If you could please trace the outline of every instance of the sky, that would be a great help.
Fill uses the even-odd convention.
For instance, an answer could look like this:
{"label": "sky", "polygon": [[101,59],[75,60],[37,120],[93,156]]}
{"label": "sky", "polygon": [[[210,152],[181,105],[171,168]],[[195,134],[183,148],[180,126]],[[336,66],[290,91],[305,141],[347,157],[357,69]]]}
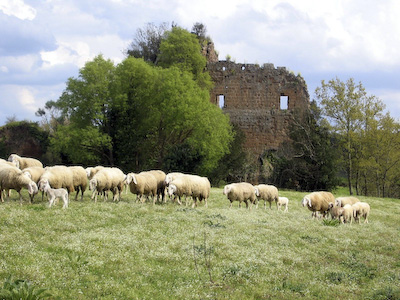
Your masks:
{"label": "sky", "polygon": [[300,73],[307,83],[310,99],[314,99],[315,88],[321,85],[321,80],[327,81],[337,77],[343,81],[353,77],[356,83],[361,82],[369,95],[375,95],[386,105],[386,109],[396,120],[400,119],[400,0],[326,0],[322,1],[308,0],[204,0],[200,1],[168,0],[0,0],[0,127],[9,119],[41,121],[34,113],[49,100],[57,100],[65,88],[68,77],[78,77],[79,70],[88,61],[100,54],[118,64],[125,58],[124,52],[132,41],[137,30],[145,27],[148,22],[158,25],[163,22],[174,23],[190,31],[194,23],[201,22],[206,26],[208,34],[214,42],[220,60],[224,60],[228,54],[236,63],[272,64],[285,67],[296,74]]}

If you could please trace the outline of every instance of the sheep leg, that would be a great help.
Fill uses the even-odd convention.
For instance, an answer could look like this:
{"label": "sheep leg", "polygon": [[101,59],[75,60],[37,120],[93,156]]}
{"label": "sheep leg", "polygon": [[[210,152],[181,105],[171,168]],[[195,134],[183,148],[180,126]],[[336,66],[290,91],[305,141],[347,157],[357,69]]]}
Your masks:
{"label": "sheep leg", "polygon": [[55,199],[56,198],[52,196],[49,201],[49,208],[51,208],[51,206],[52,206]]}
{"label": "sheep leg", "polygon": [[63,200],[64,202],[63,209],[68,208],[68,195],[64,195]]}
{"label": "sheep leg", "polygon": [[77,199],[79,192],[79,187],[77,187],[77,192],[74,200],[77,201]]}
{"label": "sheep leg", "polygon": [[288,212],[288,205],[286,203],[284,212]]}
{"label": "sheep leg", "polygon": [[230,205],[229,208],[232,208],[232,201],[230,201]]}
{"label": "sheep leg", "polygon": [[249,207],[248,201],[247,200],[243,201],[245,202],[246,206],[247,209],[251,209]]}

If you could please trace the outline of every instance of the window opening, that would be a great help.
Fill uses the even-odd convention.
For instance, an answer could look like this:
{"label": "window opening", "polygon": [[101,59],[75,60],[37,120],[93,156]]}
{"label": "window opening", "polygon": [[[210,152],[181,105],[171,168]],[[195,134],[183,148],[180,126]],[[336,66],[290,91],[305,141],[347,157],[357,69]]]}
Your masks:
{"label": "window opening", "polygon": [[281,93],[280,100],[280,109],[285,110],[289,109],[288,108],[289,101],[289,97],[282,94]]}
{"label": "window opening", "polygon": [[223,95],[218,95],[218,99],[216,100],[218,100],[218,104],[220,108],[224,108],[225,106],[225,102],[224,104],[225,100],[225,96]]}

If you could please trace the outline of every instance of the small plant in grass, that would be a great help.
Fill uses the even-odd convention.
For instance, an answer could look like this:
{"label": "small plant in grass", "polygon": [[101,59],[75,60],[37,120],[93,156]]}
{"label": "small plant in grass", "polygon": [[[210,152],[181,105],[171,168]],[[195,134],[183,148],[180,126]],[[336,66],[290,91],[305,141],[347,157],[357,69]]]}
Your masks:
{"label": "small plant in grass", "polygon": [[325,226],[329,226],[336,227],[340,225],[340,221],[337,219],[323,219],[322,224]]}
{"label": "small plant in grass", "polygon": [[44,299],[52,296],[47,290],[43,288],[39,289],[32,285],[30,281],[18,279],[13,281],[11,275],[4,283],[0,291],[0,299],[9,300],[20,300],[18,299],[29,300]]}

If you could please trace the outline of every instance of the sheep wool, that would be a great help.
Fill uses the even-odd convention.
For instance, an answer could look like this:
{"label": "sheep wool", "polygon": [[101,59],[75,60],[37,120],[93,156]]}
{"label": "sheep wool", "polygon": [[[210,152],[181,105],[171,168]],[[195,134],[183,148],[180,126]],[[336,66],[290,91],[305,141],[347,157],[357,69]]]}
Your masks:
{"label": "sheep wool", "polygon": [[307,207],[311,212],[312,210],[312,217],[317,217],[317,212],[319,212],[325,217],[328,212],[329,208],[329,203],[334,203],[335,199],[332,193],[323,191],[318,191],[320,192],[314,192],[305,196],[302,201],[302,203],[303,207]]}
{"label": "sheep wool", "polygon": [[246,208],[250,209],[248,201],[250,201],[250,205],[251,204],[255,203],[256,199],[256,192],[255,188],[252,184],[244,182],[239,182],[241,183],[234,183],[226,185],[225,185],[224,189],[223,194],[227,196],[227,197],[230,202],[230,209],[232,206],[233,201],[239,201],[239,207],[241,207],[241,202],[244,202],[246,204]]}
{"label": "sheep wool", "polygon": [[208,207],[208,200],[210,192],[211,186],[209,181],[207,177],[200,176],[191,174],[185,174],[178,177],[169,183],[168,190],[169,196],[175,196],[174,199],[178,198],[178,202],[181,206],[181,200],[180,202],[182,196],[188,197],[192,197],[193,201],[192,208],[196,207],[198,199],[200,201],[204,200],[205,204],[205,207]]}
{"label": "sheep wool", "polygon": [[347,204],[353,205],[354,204],[361,201],[359,199],[355,197],[350,196],[348,197],[342,197],[336,198],[335,203],[336,206],[344,207]]}
{"label": "sheep wool", "polygon": [[8,161],[10,161],[16,164],[17,168],[23,169],[36,166],[43,167],[43,164],[38,160],[34,158],[23,157],[19,156],[16,154],[11,154],[8,159]]}
{"label": "sheep wool", "polygon": [[0,189],[1,201],[4,202],[3,194],[3,190],[7,191],[12,189],[16,190],[19,194],[19,198],[21,202],[23,201],[21,193],[21,188],[26,188],[30,195],[37,193],[38,189],[36,183],[27,176],[19,169],[11,166],[9,167],[0,168]]}
{"label": "sheep wool", "polygon": [[146,172],[142,172],[138,174],[132,173],[127,173],[126,181],[130,188],[130,192],[137,195],[137,199],[143,203],[146,200],[143,200],[143,196],[149,197],[150,195],[153,199],[153,203],[155,203],[156,199],[157,192],[158,182],[156,178],[153,174]]}
{"label": "sheep wool", "polygon": [[264,200],[264,209],[266,209],[266,203],[268,200],[270,209],[272,209],[272,202],[274,201],[277,203],[279,197],[278,194],[278,190],[275,186],[271,185],[261,184],[255,186],[256,191],[257,201],[256,208],[258,208],[258,201],[260,200]]}
{"label": "sheep wool", "polygon": [[360,220],[362,216],[364,219],[364,223],[368,223],[368,218],[370,211],[370,206],[368,203],[364,202],[358,202],[352,205],[353,211],[353,217],[355,221],[356,222],[360,223]]}

